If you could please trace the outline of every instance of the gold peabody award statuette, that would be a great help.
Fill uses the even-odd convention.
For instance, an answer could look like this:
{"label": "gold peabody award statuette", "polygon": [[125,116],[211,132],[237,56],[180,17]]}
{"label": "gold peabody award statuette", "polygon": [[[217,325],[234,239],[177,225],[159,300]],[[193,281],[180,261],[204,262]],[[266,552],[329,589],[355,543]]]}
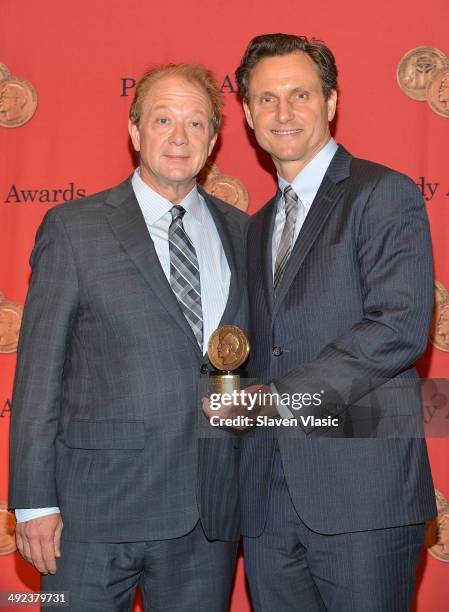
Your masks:
{"label": "gold peabody award statuette", "polygon": [[210,393],[230,394],[234,391],[240,391],[240,375],[234,372],[244,364],[248,357],[250,348],[249,341],[244,331],[236,325],[223,325],[216,329],[212,334],[209,340],[208,347],[208,357],[211,364],[216,368],[216,372],[211,372],[209,380],[209,389]]}

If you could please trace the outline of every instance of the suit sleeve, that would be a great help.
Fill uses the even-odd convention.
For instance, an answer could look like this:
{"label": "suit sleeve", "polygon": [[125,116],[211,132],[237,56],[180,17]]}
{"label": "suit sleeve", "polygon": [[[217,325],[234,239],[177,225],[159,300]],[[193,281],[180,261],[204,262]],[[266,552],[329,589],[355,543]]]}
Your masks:
{"label": "suit sleeve", "polygon": [[14,508],[37,508],[58,506],[55,482],[55,454],[54,447],[60,411],[64,365],[71,327],[78,308],[78,278],[72,248],[65,227],[57,209],[52,209],[46,215],[38,231],[30,261],[32,275],[24,310],[17,355],[17,363],[13,394],[10,439],[10,474],[9,507]]}
{"label": "suit sleeve", "polygon": [[[315,360],[291,371],[284,377],[273,381],[280,393],[319,392],[324,390],[322,412],[317,407],[301,408],[301,415],[325,416],[329,412],[337,415],[375,388],[410,367],[425,350],[433,305],[433,268],[429,224],[421,196],[414,183],[402,174],[391,172],[378,181],[367,200],[360,222],[357,239],[357,254],[364,316],[350,328],[324,347]],[[307,433],[312,429],[305,427]]]}

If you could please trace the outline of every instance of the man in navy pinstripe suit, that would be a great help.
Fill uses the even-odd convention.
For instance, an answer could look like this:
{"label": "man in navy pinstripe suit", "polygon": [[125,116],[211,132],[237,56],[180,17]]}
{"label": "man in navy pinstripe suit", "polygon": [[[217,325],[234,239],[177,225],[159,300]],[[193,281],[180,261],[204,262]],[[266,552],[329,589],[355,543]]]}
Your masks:
{"label": "man in navy pinstripe suit", "polygon": [[[287,418],[301,417],[291,435],[269,434],[256,427],[242,441],[241,496],[245,559],[255,611],[328,610],[346,612],[396,612],[408,610],[412,599],[416,567],[423,541],[425,521],[435,516],[435,501],[425,442],[420,435],[420,411],[419,382],[413,364],[425,349],[432,308],[432,259],[428,222],[420,194],[411,179],[380,165],[355,158],[331,138],[329,125],[335,115],[337,100],[337,70],[332,52],[321,42],[291,35],[275,34],[253,38],[236,73],[248,122],[260,146],[272,157],[278,176],[279,191],[252,219],[248,237],[248,275],[252,329],[248,373],[284,396],[315,391],[324,399],[318,406],[306,401],[298,412],[280,403],[276,411]],[[339,427],[333,432],[315,425],[330,414],[338,419]]]}

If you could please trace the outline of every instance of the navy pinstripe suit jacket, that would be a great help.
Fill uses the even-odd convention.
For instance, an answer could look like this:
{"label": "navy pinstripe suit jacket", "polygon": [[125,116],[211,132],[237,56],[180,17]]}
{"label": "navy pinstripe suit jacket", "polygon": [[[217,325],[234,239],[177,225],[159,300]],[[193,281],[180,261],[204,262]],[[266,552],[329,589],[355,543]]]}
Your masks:
{"label": "navy pinstripe suit jacket", "polygon": [[[266,515],[272,460],[276,443],[281,451],[284,472],[295,508],[304,522],[315,531],[332,534],[415,523],[427,520],[435,514],[434,494],[425,441],[419,438],[421,405],[414,362],[425,351],[433,301],[433,277],[430,235],[425,208],[415,184],[405,176],[380,165],[354,158],[340,145],[330,165],[295,244],[276,298],[272,289],[271,241],[276,209],[276,196],[252,218],[248,234],[248,275],[251,325],[251,351],[247,374],[264,382],[274,382],[280,393],[325,391],[321,407],[303,407],[297,414],[321,416],[330,412],[341,416],[341,427],[328,438],[312,427],[300,425],[292,434],[253,431],[242,440],[240,477],[243,533],[255,536],[262,531]],[[412,434],[403,433],[413,422]]]}

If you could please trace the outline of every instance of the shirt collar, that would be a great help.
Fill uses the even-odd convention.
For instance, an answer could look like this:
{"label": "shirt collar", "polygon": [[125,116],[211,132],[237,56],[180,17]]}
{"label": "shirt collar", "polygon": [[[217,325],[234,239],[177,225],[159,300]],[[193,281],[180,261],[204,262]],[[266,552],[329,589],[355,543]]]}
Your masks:
{"label": "shirt collar", "polygon": [[338,147],[334,139],[330,138],[328,142],[308,164],[302,169],[291,183],[289,183],[278,174],[278,182],[279,188],[282,193],[286,186],[290,184],[307,210],[312,204],[316,194],[327,170]]}
{"label": "shirt collar", "polygon": [[[148,184],[144,182],[140,175],[140,168],[136,168],[132,177],[131,182],[136,198],[144,216],[147,225],[153,225],[170,211],[173,206],[171,202],[149,186]],[[183,207],[192,218],[200,224],[202,221],[202,207],[200,198],[196,184],[192,189],[183,199],[178,205]]]}

